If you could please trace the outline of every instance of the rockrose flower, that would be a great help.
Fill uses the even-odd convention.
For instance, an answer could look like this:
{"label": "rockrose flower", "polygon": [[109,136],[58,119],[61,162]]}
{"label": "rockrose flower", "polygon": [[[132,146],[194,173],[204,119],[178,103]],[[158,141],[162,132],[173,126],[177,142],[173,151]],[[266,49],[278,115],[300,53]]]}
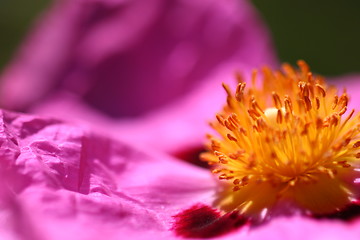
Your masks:
{"label": "rockrose flower", "polygon": [[[234,93],[226,84],[225,89],[228,94],[227,104],[212,125],[219,135],[210,136],[209,152],[201,157],[210,164],[213,170],[197,167],[151,149],[140,151],[128,144],[99,135],[84,127],[67,124],[59,120],[1,111],[1,147],[0,172],[2,176],[0,196],[0,238],[5,239],[115,239],[126,237],[132,239],[172,239],[210,237],[221,239],[328,239],[357,239],[360,233],[358,181],[359,177],[359,114],[353,110],[348,110],[349,95],[325,84],[322,78],[312,75],[304,63],[300,62],[301,70],[297,71],[286,65],[284,72],[275,72],[265,69],[262,84],[257,84],[255,74],[249,87],[241,79]],[[219,181],[212,175],[218,175]]]}
{"label": "rockrose flower", "polygon": [[208,135],[210,152],[202,154],[202,158],[213,167],[213,172],[228,183],[220,195],[216,204],[225,211],[238,210],[244,215],[256,219],[269,217],[274,209],[315,215],[332,214],[342,210],[352,203],[359,201],[360,163],[360,115],[353,110],[348,110],[349,95],[345,92],[340,92],[334,87],[328,87],[321,77],[313,76],[305,62],[299,61],[299,72],[285,63],[283,72],[279,71],[273,72],[266,68],[262,71],[264,78],[258,87],[255,71],[250,88],[241,78],[234,94],[228,85],[223,85],[228,95],[227,104],[223,111],[216,115],[217,121],[210,124],[217,131],[219,136]]}
{"label": "rockrose flower", "polygon": [[[1,111],[0,206],[0,239],[7,239],[157,239],[172,239],[210,237],[229,239],[357,239],[360,234],[358,182],[358,117],[348,101],[358,85],[349,85],[347,94],[325,84],[321,78],[311,74],[303,62],[299,71],[286,66],[284,72],[265,71],[259,81],[251,84],[249,73],[252,67],[275,62],[266,32],[247,1],[138,0],[134,1],[112,0],[59,0],[43,18],[3,74],[0,97],[2,105],[9,109],[45,114],[54,118]],[[207,120],[212,120],[226,100],[220,89],[221,82],[231,83],[236,70],[245,73],[238,86],[230,87],[224,84],[228,97],[227,105],[211,124],[217,132],[208,135],[207,153],[202,154],[202,158],[212,169],[202,168],[180,161],[176,156],[187,158],[187,154],[203,144]],[[73,124],[63,122],[60,118],[77,122]]]}

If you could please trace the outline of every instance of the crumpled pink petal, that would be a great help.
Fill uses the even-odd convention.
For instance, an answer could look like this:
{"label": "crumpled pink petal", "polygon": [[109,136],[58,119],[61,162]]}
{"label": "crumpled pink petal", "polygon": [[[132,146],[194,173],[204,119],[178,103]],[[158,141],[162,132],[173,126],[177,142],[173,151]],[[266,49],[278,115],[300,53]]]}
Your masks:
{"label": "crumpled pink petal", "polygon": [[[119,239],[125,236],[129,239],[170,239],[180,239],[172,230],[173,216],[195,204],[211,205],[216,187],[216,183],[209,172],[159,153],[139,151],[129,145],[92,133],[85,128],[67,124],[57,120],[1,111],[0,116],[0,141],[1,145],[0,172],[2,177],[0,183],[0,238],[5,240],[16,239],[35,240],[80,239]],[[248,229],[241,228],[217,239],[311,239],[315,240],[326,239],[357,239],[360,233],[360,218],[347,222],[336,220],[318,220],[295,216],[274,218],[267,224]]]}
{"label": "crumpled pink petal", "polygon": [[139,151],[126,144],[94,134],[83,128],[66,124],[60,121],[0,111],[0,136],[1,148],[0,171],[1,175],[0,208],[0,237],[7,237],[2,239],[119,239],[125,236],[132,239],[143,239],[144,235],[151,239],[165,239],[176,238],[170,230],[173,216],[180,210],[199,202],[210,204],[215,190],[215,183],[211,175],[205,170],[180,162],[165,155]]}
{"label": "crumpled pink petal", "polygon": [[255,67],[264,64],[273,64],[275,57],[266,30],[247,0],[228,0],[219,2],[215,0],[176,0],[172,1],[162,0],[62,0],[56,1],[51,10],[45,14],[4,73],[1,80],[0,103],[8,109],[24,110],[45,99],[60,90],[74,94],[91,107],[113,117],[119,117],[140,115],[166,105],[187,94],[196,84],[207,80],[224,64],[245,63]]}

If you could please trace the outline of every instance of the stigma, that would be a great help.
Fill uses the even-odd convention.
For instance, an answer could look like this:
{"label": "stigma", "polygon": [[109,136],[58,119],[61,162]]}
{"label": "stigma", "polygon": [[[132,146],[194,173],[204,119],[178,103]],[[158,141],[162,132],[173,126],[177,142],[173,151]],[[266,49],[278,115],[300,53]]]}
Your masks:
{"label": "stigma", "polygon": [[255,217],[286,206],[291,206],[297,211],[315,214],[330,214],[341,210],[353,202],[359,200],[359,190],[356,190],[356,184],[359,180],[360,150],[360,126],[359,115],[353,110],[348,109],[349,97],[345,89],[341,91],[332,86],[328,86],[322,77],[313,75],[305,61],[298,61],[298,69],[284,63],[281,71],[273,71],[267,68],[261,69],[262,81],[258,83],[258,73],[254,71],[249,85],[239,75],[237,88],[233,92],[227,84],[222,84],[227,94],[227,101],[223,109],[210,124],[216,133],[212,135],[208,134],[207,151],[200,157],[212,167],[212,171],[221,182],[215,205],[226,212],[235,210],[247,216]]}

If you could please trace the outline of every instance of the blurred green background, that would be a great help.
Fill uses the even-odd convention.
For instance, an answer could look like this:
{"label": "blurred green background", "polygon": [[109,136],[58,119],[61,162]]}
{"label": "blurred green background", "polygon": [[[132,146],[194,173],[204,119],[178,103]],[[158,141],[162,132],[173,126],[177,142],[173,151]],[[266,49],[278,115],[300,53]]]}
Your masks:
{"label": "blurred green background", "polygon": [[34,22],[37,16],[50,4],[50,0],[0,0],[0,68],[1,70],[4,66],[10,59],[15,50],[20,43],[22,39],[26,36],[28,29]]}
{"label": "blurred green background", "polygon": [[[324,75],[328,75],[333,76],[353,72],[360,72],[360,0],[329,1],[321,0],[314,1],[306,0],[299,1],[279,0],[252,0],[253,4],[258,8],[273,35],[274,42],[277,49],[280,60],[294,64],[297,59],[304,59],[311,65],[312,69]],[[49,4],[51,0],[0,0],[0,70],[8,62],[17,47],[36,18]]]}
{"label": "blurred green background", "polygon": [[300,1],[278,0],[253,0],[253,2],[262,14],[263,18],[270,28],[278,53],[279,58],[283,61],[289,62],[293,64],[299,59],[303,59],[307,61],[313,70],[324,75],[338,75],[353,72],[360,72],[360,0],[344,0],[340,1],[326,0],[304,0]]}

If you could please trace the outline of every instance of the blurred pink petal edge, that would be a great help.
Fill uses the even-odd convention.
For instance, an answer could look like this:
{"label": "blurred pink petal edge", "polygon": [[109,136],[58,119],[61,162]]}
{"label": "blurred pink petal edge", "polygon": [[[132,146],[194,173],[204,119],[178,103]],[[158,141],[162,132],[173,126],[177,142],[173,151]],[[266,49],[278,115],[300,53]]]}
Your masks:
{"label": "blurred pink petal edge", "polygon": [[[224,94],[219,84],[224,81],[232,81],[235,70],[248,71],[253,67],[265,64],[274,65],[276,61],[271,42],[266,30],[253,9],[246,1],[228,0],[220,2],[212,0],[201,1],[179,0],[174,1],[154,0],[143,0],[129,1],[111,0],[74,1],[64,0],[57,2],[43,18],[3,74],[0,90],[0,103],[6,108],[16,110],[26,110],[40,114],[70,120],[82,120],[110,133],[127,132],[123,136],[140,144],[144,142],[167,152],[172,152],[195,144],[199,145],[205,132],[204,124],[221,106]],[[146,138],[155,134],[149,131],[155,131],[161,140]],[[190,126],[196,126],[200,129],[196,132]]]}
{"label": "blurred pink petal edge", "polygon": [[1,99],[2,104],[13,109],[23,109],[45,98],[59,88],[79,95],[84,101],[114,117],[140,115],[144,112],[155,109],[184,95],[197,83],[209,78],[214,70],[226,63],[244,63],[254,66],[265,64],[273,64],[275,60],[271,43],[266,30],[247,1],[228,0],[220,2],[213,0],[198,1],[184,0],[169,1],[163,0],[137,0],[133,1],[115,0],[93,0],[89,1],[79,0],[63,0],[56,2],[49,12],[45,14],[4,73],[2,78]]}

